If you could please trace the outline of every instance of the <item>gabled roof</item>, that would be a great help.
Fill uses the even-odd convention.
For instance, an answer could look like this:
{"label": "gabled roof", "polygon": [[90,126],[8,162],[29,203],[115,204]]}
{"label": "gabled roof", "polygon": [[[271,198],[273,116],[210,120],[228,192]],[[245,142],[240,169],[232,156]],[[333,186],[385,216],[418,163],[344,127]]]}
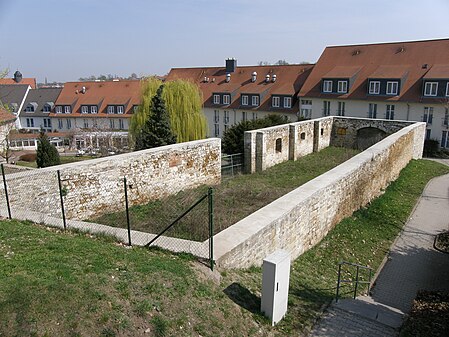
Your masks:
{"label": "gabled roof", "polygon": [[29,85],[0,85],[0,100],[3,104],[7,104],[9,105],[12,103],[16,103],[19,107],[26,95],[29,88]]}
{"label": "gabled roof", "polygon": [[[213,102],[213,93],[227,93],[231,94],[231,104],[224,107],[237,108],[267,111],[271,109],[271,95],[281,95],[296,96],[313,66],[312,64],[305,64],[303,65],[280,65],[258,66],[237,66],[231,74],[230,82],[226,82],[226,67],[180,68],[172,68],[167,76],[166,81],[170,81],[180,79],[189,80],[198,85],[203,94],[203,103],[205,107],[218,107]],[[256,109],[249,106],[241,107],[240,102],[241,94],[260,94],[260,104]],[[257,78],[255,82],[250,81],[253,72],[257,72]],[[270,82],[265,81],[267,75],[270,75]],[[276,81],[272,82],[273,76],[276,75]],[[292,108],[287,111],[295,111]],[[276,111],[283,110],[276,108]]]}
{"label": "gabled roof", "polygon": [[[67,82],[61,92],[55,104],[56,106],[61,105],[68,105],[72,106],[72,114],[59,114],[51,113],[52,117],[60,116],[63,117],[110,117],[125,116],[130,117],[133,112],[133,105],[140,105],[141,86],[141,82],[136,80],[122,80],[118,81],[104,81],[98,82],[94,81],[76,82]],[[125,110],[123,115],[107,115],[107,105],[123,105]],[[81,106],[85,105],[96,105],[98,109],[98,114],[81,114]]]}
{"label": "gabled roof", "polygon": [[[397,101],[420,101],[422,94],[422,79],[427,78],[426,74],[434,72],[436,76],[446,76],[449,63],[449,39],[372,44],[326,47],[299,93],[301,97],[343,98],[356,99],[367,99],[367,78],[383,78],[402,79],[399,96],[389,97],[388,100]],[[350,88],[348,93],[340,96],[335,94],[321,94],[321,80],[336,67],[357,67],[361,68]],[[372,96],[368,96],[370,100],[376,99]],[[436,70],[432,71],[435,66]]]}
{"label": "gabled roof", "polygon": [[[20,113],[20,117],[40,117],[47,116],[50,114],[43,112],[44,106],[48,103],[50,103],[50,106],[55,103],[62,89],[60,88],[40,88],[38,89],[32,89],[29,91],[24,104]],[[35,112],[26,112],[25,110],[29,104],[35,104]]]}
{"label": "gabled roof", "polygon": [[17,82],[13,79],[15,78],[2,78],[4,79],[0,79],[0,85],[30,85],[32,89],[36,89],[36,79],[34,78],[22,78],[20,82]]}

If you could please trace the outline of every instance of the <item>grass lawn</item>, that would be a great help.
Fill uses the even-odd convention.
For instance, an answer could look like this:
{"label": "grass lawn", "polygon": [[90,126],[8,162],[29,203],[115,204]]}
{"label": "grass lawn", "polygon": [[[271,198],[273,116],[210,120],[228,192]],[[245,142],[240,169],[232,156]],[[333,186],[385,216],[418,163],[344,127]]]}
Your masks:
{"label": "grass lawn", "polygon": [[310,329],[321,310],[334,297],[337,274],[337,263],[342,260],[368,265],[376,269],[409,215],[425,185],[432,177],[449,173],[449,167],[430,161],[420,160],[411,162],[402,172],[398,180],[390,185],[384,194],[369,205],[337,225],[322,242],[293,262],[291,273],[289,303],[287,317],[273,329],[258,313],[260,304],[261,268],[221,271],[221,282],[214,282],[207,270],[188,256],[138,248],[126,248],[107,239],[72,233],[62,233],[31,224],[14,221],[0,221],[0,336],[248,336],[298,336]]}
{"label": "grass lawn", "polygon": [[[214,211],[215,233],[217,233],[242,219],[285,194],[347,160],[359,152],[355,150],[341,148],[329,147],[317,153],[310,154],[295,161],[289,161],[270,168],[265,171],[249,175],[239,175],[232,179],[227,179],[214,188]],[[145,205],[130,207],[130,213],[131,229],[153,233],[158,233],[203,195],[207,193],[207,186],[203,186],[193,190],[184,191],[172,196]],[[202,241],[208,238],[208,227],[207,202],[204,202],[165,235],[194,240]],[[107,214],[89,221],[113,226],[126,228],[126,214],[123,210],[117,213]],[[131,189],[129,193],[134,193]]]}

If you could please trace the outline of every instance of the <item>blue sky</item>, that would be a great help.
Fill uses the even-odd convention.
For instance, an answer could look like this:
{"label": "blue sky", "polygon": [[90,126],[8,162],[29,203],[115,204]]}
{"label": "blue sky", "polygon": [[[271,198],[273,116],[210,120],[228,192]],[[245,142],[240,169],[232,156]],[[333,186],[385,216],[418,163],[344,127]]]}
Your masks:
{"label": "blue sky", "polygon": [[71,81],[92,75],[107,74],[127,76],[134,72],[139,75],[166,74],[172,67],[223,66],[225,58],[236,57],[239,65],[253,65],[261,61],[275,62],[281,58],[291,63],[298,63],[303,61],[316,62],[325,46],[335,45],[430,39],[449,37],[449,0],[343,0],[335,1],[271,0],[167,0],[163,1],[137,0],[0,0],[0,68],[9,68],[11,74],[18,69],[27,77],[35,77],[42,82],[47,77],[49,81]]}

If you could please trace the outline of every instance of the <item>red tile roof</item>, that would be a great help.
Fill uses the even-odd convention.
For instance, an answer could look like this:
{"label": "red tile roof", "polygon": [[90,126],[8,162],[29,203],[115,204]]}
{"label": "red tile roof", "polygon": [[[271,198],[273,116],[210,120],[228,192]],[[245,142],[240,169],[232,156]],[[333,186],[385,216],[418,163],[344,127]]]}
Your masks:
{"label": "red tile roof", "polygon": [[5,109],[1,107],[0,108],[0,125],[4,125],[5,124],[14,122],[16,119],[16,117],[11,113]]}
{"label": "red tile roof", "polygon": [[[126,117],[130,118],[133,112],[133,105],[140,105],[141,87],[141,82],[136,80],[121,80],[119,81],[105,81],[97,82],[93,81],[79,82],[69,82],[65,83],[64,87],[55,103],[55,106],[68,105],[72,107],[72,113],[68,114],[57,114],[53,112],[49,115],[52,117],[81,117],[85,118],[94,117]],[[124,114],[107,114],[107,105],[124,105]],[[81,105],[97,105],[98,110],[98,114],[81,114]],[[86,89],[83,94],[83,87]]]}
{"label": "red tile roof", "polygon": [[[251,109],[251,106],[240,107],[240,102],[241,94],[260,94],[260,105],[253,109],[267,111],[271,110],[271,95],[283,95],[296,96],[307,77],[313,67],[312,63],[302,65],[280,65],[258,66],[237,66],[234,72],[231,73],[230,81],[226,83],[226,67],[181,68],[172,68],[167,76],[166,81],[170,81],[180,79],[189,80],[198,85],[203,94],[204,107],[219,107],[213,104],[213,93],[231,93],[231,104],[222,107]],[[251,82],[251,76],[253,72],[257,72],[257,78],[255,82]],[[297,111],[297,106],[293,107],[287,111]],[[270,82],[265,81],[267,75],[270,75]],[[276,81],[272,82],[273,75],[276,75]],[[276,111],[283,110],[276,108]]]}
{"label": "red tile roof", "polygon": [[[431,74],[437,78],[449,79],[449,39],[436,40],[358,45],[340,46],[327,47],[322,54],[299,93],[301,97],[343,98],[367,100],[367,78],[385,78],[398,79],[402,78],[402,82],[399,95],[387,98],[383,95],[382,100],[401,101],[421,101],[422,91],[422,77],[428,78]],[[321,80],[337,67],[361,67],[357,74],[347,94],[327,94],[321,93]],[[377,99],[372,96],[368,96],[370,100]]]}
{"label": "red tile roof", "polygon": [[23,79],[19,82],[17,82],[12,78],[2,78],[4,79],[0,79],[0,85],[30,85],[32,89],[36,89],[36,79],[34,78],[21,78]]}

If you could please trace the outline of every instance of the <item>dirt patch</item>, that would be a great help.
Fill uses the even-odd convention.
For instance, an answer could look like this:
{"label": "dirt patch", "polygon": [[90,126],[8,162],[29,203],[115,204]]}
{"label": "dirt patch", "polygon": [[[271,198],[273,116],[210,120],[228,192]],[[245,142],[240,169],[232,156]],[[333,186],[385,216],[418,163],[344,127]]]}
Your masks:
{"label": "dirt patch", "polygon": [[438,250],[442,252],[449,253],[449,232],[445,232],[437,235],[435,241],[435,248]]}

